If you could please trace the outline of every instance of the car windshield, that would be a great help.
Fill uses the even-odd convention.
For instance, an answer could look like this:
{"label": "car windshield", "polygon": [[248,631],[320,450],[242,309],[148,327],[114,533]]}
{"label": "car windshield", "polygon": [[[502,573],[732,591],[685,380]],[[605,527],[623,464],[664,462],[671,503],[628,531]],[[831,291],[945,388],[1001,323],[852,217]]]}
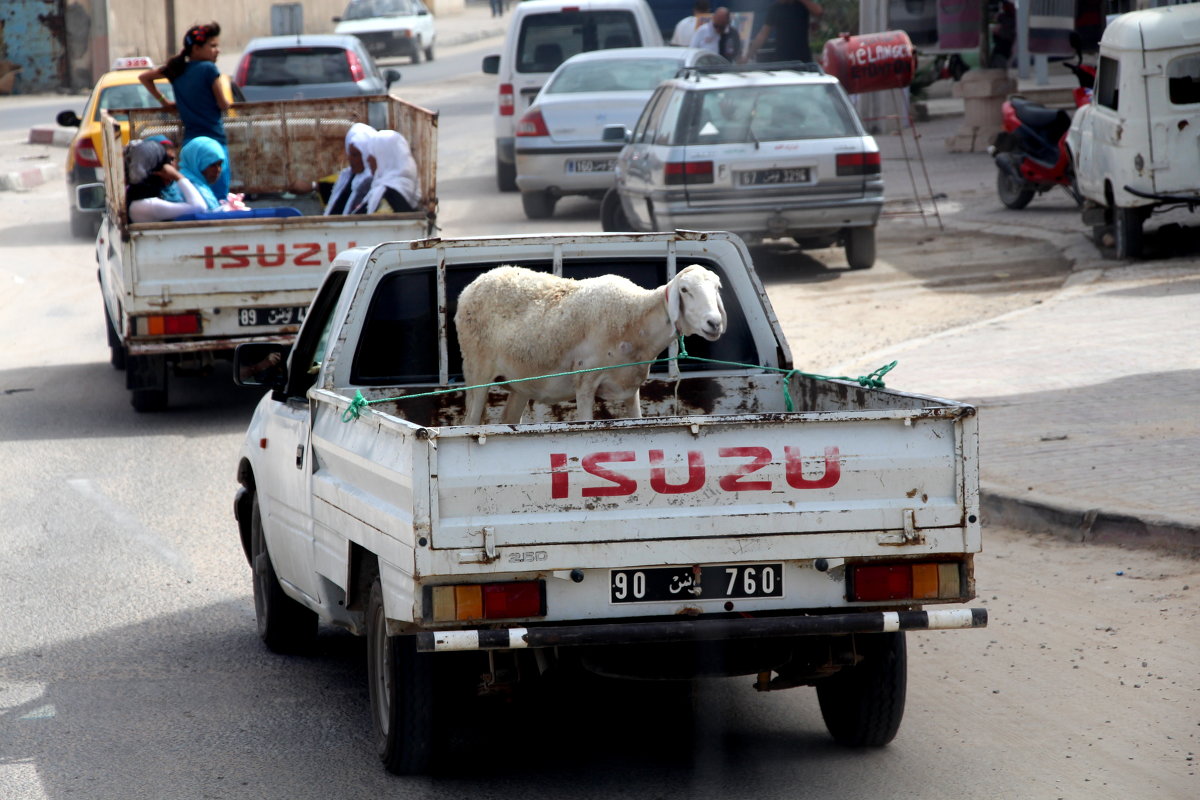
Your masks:
{"label": "car windshield", "polygon": [[[99,121],[101,111],[119,109],[142,108],[160,108],[160,103],[140,84],[128,84],[124,85],[111,86],[102,90],[95,108],[93,120]],[[174,101],[172,85],[165,81],[155,82],[161,93],[170,101]],[[113,114],[118,120],[127,120],[127,115]]]}
{"label": "car windshield", "polygon": [[244,85],[277,86],[323,84],[353,81],[346,50],[335,47],[303,47],[297,48],[258,50],[250,52]]}
{"label": "car windshield", "polygon": [[622,91],[651,91],[662,81],[675,75],[682,63],[681,58],[658,58],[626,59],[609,59],[565,64],[544,90],[549,94]]}
{"label": "car windshield", "polygon": [[405,16],[415,14],[415,9],[410,0],[351,0],[343,15],[343,20],[367,19],[376,17]]}
{"label": "car windshield", "polygon": [[554,70],[568,58],[582,52],[623,47],[637,47],[642,45],[633,14],[627,11],[563,11],[552,13],[530,15],[526,20],[521,31],[516,62],[516,71],[526,73],[548,73]]}
{"label": "car windshield", "polygon": [[751,142],[848,137],[861,135],[852,112],[832,84],[794,84],[787,85],[747,87],[741,86],[695,93],[681,117],[678,137],[683,144],[747,143]]}

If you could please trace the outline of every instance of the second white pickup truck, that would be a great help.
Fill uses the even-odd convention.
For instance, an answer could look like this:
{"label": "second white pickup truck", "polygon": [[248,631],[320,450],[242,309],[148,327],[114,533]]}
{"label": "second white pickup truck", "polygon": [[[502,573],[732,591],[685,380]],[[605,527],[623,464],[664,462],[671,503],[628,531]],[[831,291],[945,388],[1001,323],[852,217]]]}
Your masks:
{"label": "second white pickup truck", "polygon": [[[237,344],[256,341],[291,341],[331,261],[340,250],[400,238],[429,236],[435,231],[438,201],[436,192],[437,114],[389,96],[236,104],[225,124],[235,191],[247,193],[261,214],[266,206],[284,207],[268,213],[290,215],[243,217],[237,214],[212,214],[205,220],[130,223],[125,203],[124,149],[118,122],[104,113],[105,215],[95,244],[112,364],[125,371],[132,404],[139,411],[155,411],[166,407],[169,373],[208,372],[217,357],[229,357]],[[419,170],[420,203],[417,211],[393,214],[323,216],[319,203],[285,194],[291,186],[311,183],[345,166],[344,138],[352,123],[376,119],[407,137]],[[178,117],[160,109],[134,109],[126,112],[132,139],[163,133],[180,140]]]}
{"label": "second white pickup truck", "polygon": [[[973,554],[980,550],[976,409],[960,403],[794,372],[787,344],[742,242],[731,234],[678,232],[395,242],[341,253],[325,278],[283,371],[255,370],[278,344],[245,345],[234,358],[249,381],[272,386],[253,415],[241,454],[235,508],[243,547],[251,565],[259,633],[272,650],[299,651],[311,641],[320,620],[366,636],[374,736],[383,764],[397,774],[425,771],[441,745],[434,722],[449,692],[501,691],[514,677],[572,665],[608,675],[671,680],[711,674],[754,675],[760,691],[815,685],[827,727],[837,741],[854,746],[883,746],[896,735],[903,713],[906,681],[905,630],[985,627],[987,610],[960,607],[974,596]],[[572,406],[535,406],[526,424],[464,426],[461,363],[453,322],[457,298],[469,281],[500,264],[515,264],[576,279],[615,272],[651,289],[694,262],[719,274],[729,329],[717,342],[687,339],[688,358],[656,364],[642,390],[643,419],[613,419],[598,405],[596,421],[571,422]],[[449,651],[473,657],[459,685],[438,665]],[[494,416],[506,392],[492,389],[488,411]]]}

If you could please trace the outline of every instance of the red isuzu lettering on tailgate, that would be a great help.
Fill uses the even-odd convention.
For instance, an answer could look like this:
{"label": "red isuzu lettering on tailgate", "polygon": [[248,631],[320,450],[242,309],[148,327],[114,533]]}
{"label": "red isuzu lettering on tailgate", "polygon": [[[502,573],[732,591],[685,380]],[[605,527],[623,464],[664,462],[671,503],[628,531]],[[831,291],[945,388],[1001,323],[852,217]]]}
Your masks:
{"label": "red isuzu lettering on tailgate", "polygon": [[205,246],[204,251],[205,269],[239,269],[254,266],[266,268],[277,267],[289,264],[305,267],[324,267],[331,263],[341,250],[356,247],[356,242],[352,241],[343,247],[333,242],[326,243],[324,248],[327,259],[321,259],[322,244],[318,242],[283,244],[275,244],[273,252],[261,244],[255,245],[253,254],[249,244],[233,244],[219,247]]}
{"label": "red isuzu lettering on tailgate", "polygon": [[[771,448],[761,446],[723,447],[718,449],[718,463],[711,466],[719,490],[727,492],[772,491],[777,483],[768,469],[774,463]],[[633,495],[638,489],[638,480],[610,465],[641,461],[635,451],[601,451],[587,454],[578,459],[582,472],[608,482],[598,486],[584,486],[579,493],[583,497],[611,497]],[[710,470],[701,451],[689,450],[687,454],[687,476],[685,480],[673,482],[668,480],[664,450],[649,450],[648,455],[650,470],[649,487],[652,492],[660,494],[681,494],[698,492],[707,484]],[[789,488],[801,490],[830,488],[838,483],[841,477],[840,450],[835,446],[825,448],[823,472],[819,477],[807,478],[803,475],[802,456],[798,447],[784,446],[783,479]],[[550,453],[551,494],[556,500],[570,497],[572,472],[566,453]]]}

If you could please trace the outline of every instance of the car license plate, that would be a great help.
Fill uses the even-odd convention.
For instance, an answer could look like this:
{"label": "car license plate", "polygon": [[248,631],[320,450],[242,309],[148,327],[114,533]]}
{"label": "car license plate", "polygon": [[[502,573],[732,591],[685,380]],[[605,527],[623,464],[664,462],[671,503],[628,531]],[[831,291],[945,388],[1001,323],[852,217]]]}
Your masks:
{"label": "car license plate", "polygon": [[613,157],[608,159],[575,159],[566,161],[566,171],[569,173],[585,173],[610,172],[614,170],[616,159]]}
{"label": "car license plate", "polygon": [[782,597],[784,589],[783,568],[781,563],[746,565],[713,565],[701,567],[698,572],[692,567],[651,568],[635,570],[612,570],[610,582],[611,603],[682,601],[743,598]]}
{"label": "car license plate", "polygon": [[770,169],[737,172],[738,184],[744,186],[771,185],[805,183],[810,181],[810,168],[774,168]]}
{"label": "car license plate", "polygon": [[289,325],[302,323],[307,313],[307,307],[303,306],[285,307],[249,308],[239,310],[239,326]]}

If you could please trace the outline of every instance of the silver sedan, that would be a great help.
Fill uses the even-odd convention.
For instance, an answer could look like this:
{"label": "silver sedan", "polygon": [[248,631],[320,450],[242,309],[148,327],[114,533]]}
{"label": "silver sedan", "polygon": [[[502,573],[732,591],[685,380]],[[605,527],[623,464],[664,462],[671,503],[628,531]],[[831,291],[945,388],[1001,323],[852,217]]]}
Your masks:
{"label": "silver sedan", "polygon": [[675,76],[682,67],[728,64],[721,56],[702,49],[671,47],[609,49],[582,53],[563,62],[549,79],[516,126],[515,155],[517,172],[516,183],[521,192],[524,211],[529,220],[551,217],[558,199],[565,195],[584,195],[600,199],[614,183],[613,170],[621,145],[603,141],[603,129],[616,123],[632,128],[659,83]]}

